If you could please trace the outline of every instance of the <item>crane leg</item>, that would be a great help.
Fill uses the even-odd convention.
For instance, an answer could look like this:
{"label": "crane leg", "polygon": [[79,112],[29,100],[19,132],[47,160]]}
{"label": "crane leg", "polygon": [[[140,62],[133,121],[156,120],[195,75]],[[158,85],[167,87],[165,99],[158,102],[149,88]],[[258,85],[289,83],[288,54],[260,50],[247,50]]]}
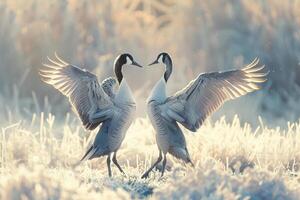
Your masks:
{"label": "crane leg", "polygon": [[111,153],[109,153],[107,157],[107,162],[108,174],[110,178],[112,176],[111,167],[110,162],[111,164],[111,157],[110,159]]}
{"label": "crane leg", "polygon": [[115,152],[114,153],[112,160],[115,165],[116,165],[120,172],[124,174],[125,176],[125,173],[120,166],[118,162],[116,157],[117,151]]}
{"label": "crane leg", "polygon": [[162,167],[161,178],[164,174],[167,160],[166,155],[165,153],[164,156],[163,162],[162,165],[163,163]]}
{"label": "crane leg", "polygon": [[156,162],[143,174],[141,178],[144,178],[142,179],[147,178],[148,178],[149,174],[152,170],[162,159],[162,153],[160,149],[159,151],[159,156]]}

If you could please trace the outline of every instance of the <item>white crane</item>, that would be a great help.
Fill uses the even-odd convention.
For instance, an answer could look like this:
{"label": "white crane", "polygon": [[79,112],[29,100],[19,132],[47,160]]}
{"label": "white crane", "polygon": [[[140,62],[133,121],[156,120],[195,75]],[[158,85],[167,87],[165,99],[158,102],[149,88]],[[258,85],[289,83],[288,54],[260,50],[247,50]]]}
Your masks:
{"label": "white crane", "polygon": [[166,53],[160,53],[155,61],[149,65],[161,63],[165,65],[166,69],[164,74],[154,87],[147,101],[148,110],[148,114],[152,124],[156,132],[156,140],[159,151],[159,156],[157,160],[142,176],[142,178],[147,178],[149,174],[156,165],[163,160],[162,177],[165,170],[167,152],[187,163],[193,164],[186,146],[186,141],[182,131],[178,125],[178,122],[194,133],[199,128],[207,117],[223,105],[225,101],[239,97],[248,93],[259,89],[259,83],[265,82],[268,72],[264,72],[264,66],[258,65],[259,61],[257,58],[250,64],[241,69],[222,72],[205,73],[198,75],[198,77],[190,82],[187,86],[172,96],[167,97],[166,92],[166,84],[172,72],[172,61],[170,56]]}
{"label": "white crane", "polygon": [[67,63],[61,59],[55,54],[56,58],[56,61],[48,58],[51,63],[50,65],[44,64],[45,68],[39,71],[43,81],[51,85],[63,94],[68,97],[73,108],[78,115],[86,129],[92,130],[102,124],[91,147],[87,151],[81,160],[86,160],[107,155],[107,164],[109,177],[111,174],[111,167],[110,165],[112,152],[113,154],[112,161],[123,174],[124,172],[117,161],[116,154],[121,145],[127,131],[134,118],[136,107],[135,102],[130,89],[122,73],[122,69],[123,65],[128,64],[141,67],[133,58],[130,54],[122,54],[117,57],[114,63],[114,70],[117,80],[112,77],[107,78],[100,84],[94,74],[86,70]]}

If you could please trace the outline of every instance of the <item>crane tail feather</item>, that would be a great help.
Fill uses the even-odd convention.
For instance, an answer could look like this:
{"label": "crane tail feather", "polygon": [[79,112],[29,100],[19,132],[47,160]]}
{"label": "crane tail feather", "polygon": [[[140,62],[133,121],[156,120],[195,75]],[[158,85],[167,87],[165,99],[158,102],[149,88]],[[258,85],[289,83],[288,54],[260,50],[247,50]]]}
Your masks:
{"label": "crane tail feather", "polygon": [[85,154],[80,160],[81,162],[84,161],[85,161],[91,158],[94,153],[95,153],[96,149],[93,149],[93,145],[92,145]]}

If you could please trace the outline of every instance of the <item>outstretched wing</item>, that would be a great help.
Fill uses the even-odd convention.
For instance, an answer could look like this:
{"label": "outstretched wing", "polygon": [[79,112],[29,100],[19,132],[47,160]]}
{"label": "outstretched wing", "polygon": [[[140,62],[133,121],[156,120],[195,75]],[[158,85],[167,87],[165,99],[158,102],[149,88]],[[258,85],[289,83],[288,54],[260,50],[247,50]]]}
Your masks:
{"label": "outstretched wing", "polygon": [[[55,61],[48,58],[51,64],[44,64],[44,69],[40,70],[40,74],[43,81],[51,85],[58,90],[63,94],[68,97],[71,104],[74,109],[80,118],[85,128],[89,130],[92,130],[98,126],[101,122],[100,120],[96,122],[92,120],[92,116],[96,113],[100,113],[107,110],[111,108],[113,104],[109,96],[105,93],[103,89],[98,82],[97,77],[93,74],[88,71],[69,64],[62,60],[55,54],[57,60]],[[107,118],[108,116],[104,116]]]}
{"label": "outstretched wing", "polygon": [[161,105],[163,111],[163,115],[170,119],[176,120],[188,129],[192,131],[196,131],[207,117],[221,106],[222,106],[225,101],[239,97],[253,91],[260,89],[259,83],[265,82],[268,72],[264,72],[264,66],[259,66],[259,60],[256,58],[252,63],[241,69],[223,72],[205,73],[200,75],[192,81],[183,89],[167,99],[165,103]]}

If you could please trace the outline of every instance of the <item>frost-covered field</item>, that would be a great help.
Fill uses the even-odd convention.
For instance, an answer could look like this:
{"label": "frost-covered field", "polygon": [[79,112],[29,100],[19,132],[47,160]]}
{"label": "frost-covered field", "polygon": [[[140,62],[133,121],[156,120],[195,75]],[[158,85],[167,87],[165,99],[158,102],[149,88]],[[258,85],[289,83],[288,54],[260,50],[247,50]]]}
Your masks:
{"label": "frost-covered field", "polygon": [[96,131],[91,133],[84,131],[81,125],[73,115],[67,116],[64,121],[56,119],[53,115],[46,116],[42,114],[38,116],[34,115],[31,120],[3,125],[0,140],[1,147],[0,152],[0,199],[99,199],[103,198],[118,199],[143,198],[156,199],[293,199],[298,199],[300,194],[299,172],[300,158],[300,123],[289,124],[287,130],[271,129],[265,127],[263,123],[258,127],[251,127],[247,125],[241,125],[238,118],[229,123],[223,118],[213,124],[207,121],[197,133],[185,132],[191,156],[195,164],[194,169],[168,156],[169,162],[165,176],[161,179],[159,171],[152,173],[150,178],[146,180],[139,179],[142,173],[156,158],[158,153],[155,143],[154,133],[148,119],[137,119],[130,128],[119,153],[119,161],[128,175],[122,176],[113,164],[113,178],[108,178],[105,158],[97,159],[83,163],[78,162],[95,135]]}
{"label": "frost-covered field", "polygon": [[[13,199],[128,199],[132,198],[167,199],[300,199],[300,108],[299,104],[300,94],[300,0],[282,0],[212,0],[208,1],[190,0],[179,1],[169,0],[53,0],[49,1],[33,0],[0,0],[0,182],[0,200]],[[174,72],[168,84],[168,91],[172,94],[182,88],[199,73],[240,68],[256,57],[270,70],[268,81],[261,90],[224,105],[211,120],[206,121],[197,133],[185,132],[189,150],[196,168],[190,167],[168,156],[168,167],[164,177],[160,178],[159,171],[152,173],[149,179],[141,181],[140,176],[158,156],[153,130],[148,119],[139,118],[132,124],[118,155],[119,161],[128,176],[122,176],[113,164],[113,179],[107,176],[106,157],[83,163],[78,162],[95,136],[97,130],[91,133],[84,130],[74,114],[64,115],[71,110],[69,102],[53,88],[41,82],[38,72],[48,56],[52,57],[55,51],[66,61],[88,69],[97,75],[101,81],[114,73],[112,68],[115,57],[120,53],[129,52],[143,65],[150,63],[161,50],[171,54],[174,61]],[[145,116],[145,101],[151,89],[162,74],[163,66],[137,70],[129,67],[124,70],[124,75],[133,91],[138,107],[138,116]],[[230,120],[236,113],[241,117],[227,121],[219,116],[225,115]],[[282,127],[270,129],[265,124]],[[240,121],[258,125],[243,125]],[[299,121],[288,125],[287,121]],[[257,116],[262,116],[263,120],[257,120]]]}

